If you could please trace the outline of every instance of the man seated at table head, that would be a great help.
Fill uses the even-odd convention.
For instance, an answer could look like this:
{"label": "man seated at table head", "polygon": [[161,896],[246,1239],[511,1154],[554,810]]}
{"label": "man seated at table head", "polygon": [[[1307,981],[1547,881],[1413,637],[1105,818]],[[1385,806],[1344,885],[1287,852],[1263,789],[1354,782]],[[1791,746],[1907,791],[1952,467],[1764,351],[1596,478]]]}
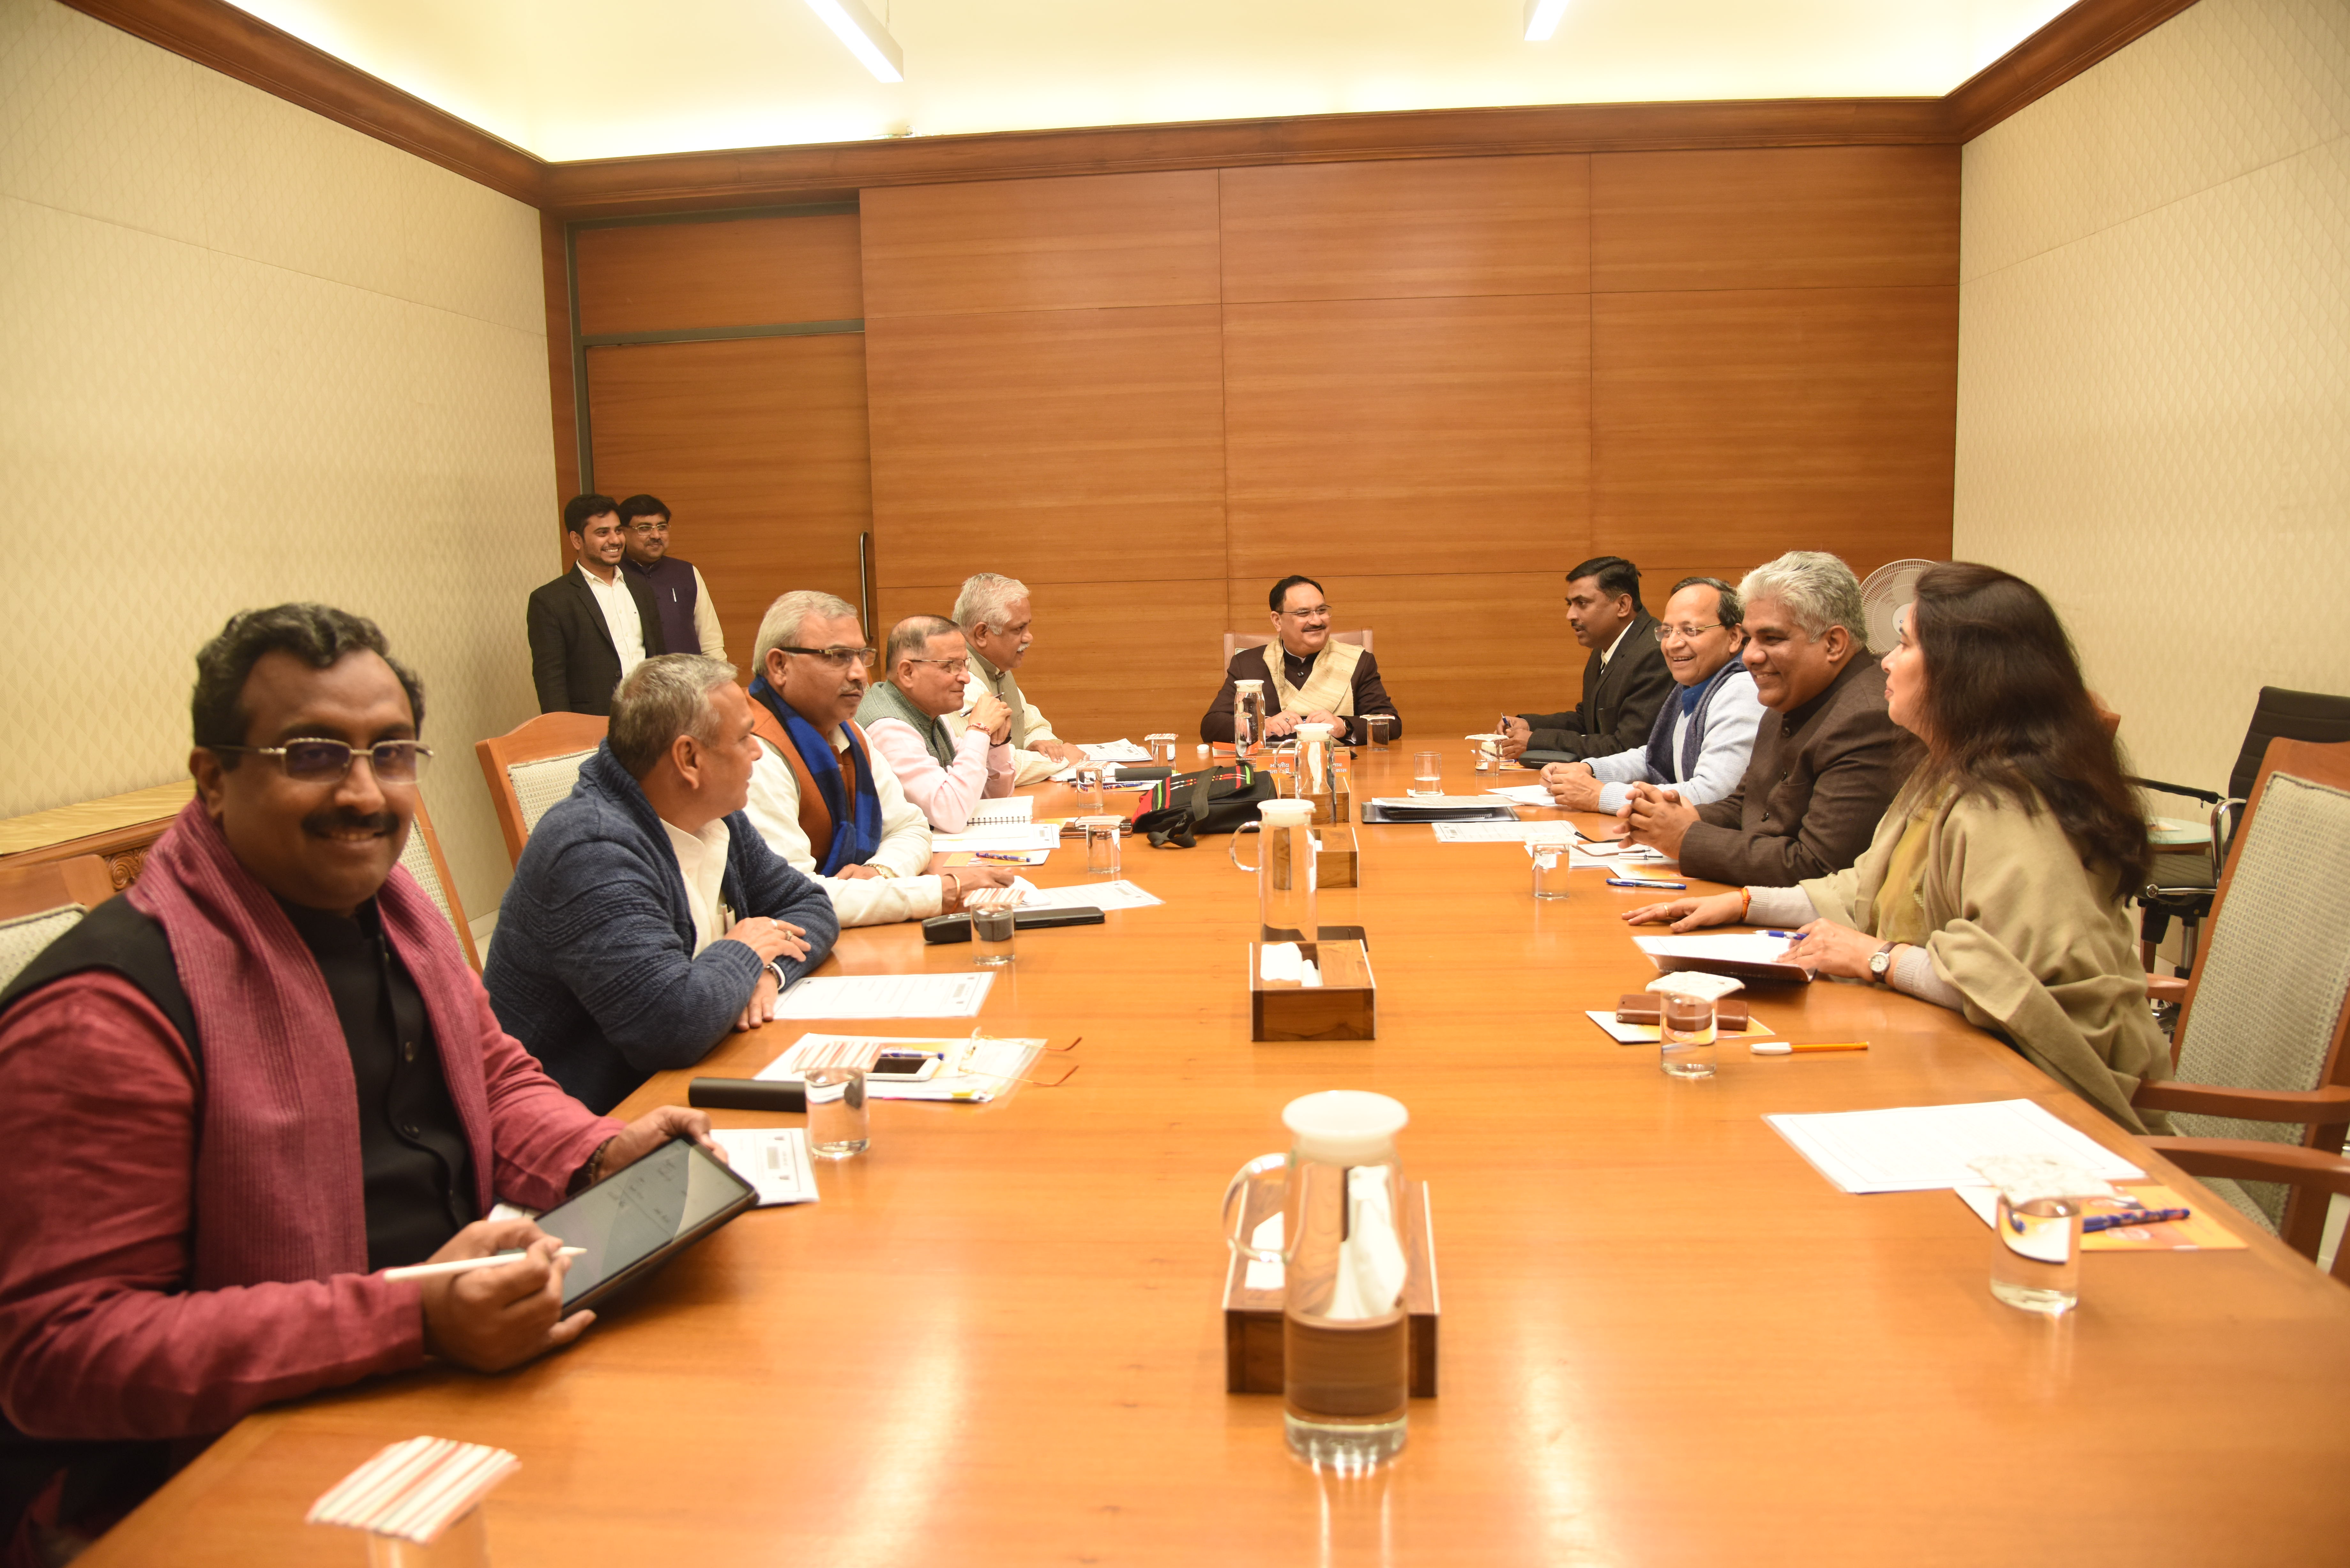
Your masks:
{"label": "man seated at table head", "polygon": [[[498,1199],[542,1209],[681,1133],[707,1142],[707,1116],[669,1106],[626,1126],[596,1115],[561,1089],[496,1022],[444,916],[399,863],[417,809],[423,691],[371,622],[321,605],[292,604],[237,615],[199,652],[192,707],[196,795],[150,852],[136,883],[54,941],[0,996],[0,1398],[12,1468],[45,1450],[29,1439],[175,1440],[217,1434],[259,1406],[441,1359],[494,1371],[575,1339],[593,1315],[560,1313],[564,1260],[531,1221],[484,1220]],[[52,1548],[102,1527],[169,1467],[150,1451],[82,1449],[52,1455],[88,1467],[37,1511]],[[384,1268],[522,1249],[514,1263],[422,1282],[386,1280]]]}
{"label": "man seated at table head", "polygon": [[867,689],[856,719],[895,774],[905,795],[940,833],[962,833],[980,798],[1009,796],[1014,783],[1008,705],[989,692],[975,699],[960,736],[944,716],[963,713],[964,690],[971,680],[964,634],[953,621],[924,614],[901,620],[892,630],[884,655],[889,674]]}
{"label": "man seated at table head", "polygon": [[1232,744],[1238,680],[1263,681],[1268,737],[1291,735],[1300,722],[1330,723],[1337,739],[1358,742],[1366,737],[1365,719],[1375,714],[1390,718],[1389,738],[1401,734],[1399,715],[1384,689],[1374,655],[1367,649],[1331,638],[1332,613],[1320,583],[1295,574],[1277,582],[1267,595],[1274,640],[1237,651],[1230,661],[1222,687],[1201,722],[1201,738],[1211,743]]}
{"label": "man seated at table head", "polygon": [[949,856],[932,854],[931,828],[921,811],[909,801],[895,772],[854,719],[867,695],[875,650],[865,642],[856,607],[826,592],[801,590],[782,595],[768,607],[755,639],[759,671],[749,691],[758,754],[750,783],[749,818],[770,849],[817,881],[842,928],[923,919],[961,909],[965,896],[978,888],[1008,884],[1014,873],[983,862],[947,867]]}
{"label": "man seated at table head", "polygon": [[1045,780],[1069,764],[1086,760],[1081,747],[1059,740],[1045,715],[1024,697],[1014,674],[1035,641],[1029,588],[1020,580],[991,572],[972,574],[962,586],[952,615],[965,635],[972,679],[963,697],[963,716],[967,722],[982,695],[993,695],[1008,708],[1015,783],[1024,785]]}
{"label": "man seated at table head", "polygon": [[730,1032],[767,1023],[780,992],[826,958],[838,928],[823,890],[770,851],[743,812],[758,752],[751,708],[727,663],[696,654],[649,659],[619,684],[606,739],[583,764],[571,794],[552,806],[532,831],[504,898],[484,977],[499,1018],[567,1089],[598,1109],[619,1102],[654,1073],[694,1064]]}
{"label": "man seated at table head", "polygon": [[1727,796],[1742,778],[1763,711],[1752,676],[1740,659],[1742,606],[1736,588],[1718,578],[1691,576],[1675,585],[1661,618],[1652,623],[1679,695],[1659,711],[1645,747],[1544,767],[1543,781],[1560,806],[1572,810],[1620,812],[1636,783],[1671,787],[1686,805],[1703,805]]}
{"label": "man seated at table head", "polygon": [[1505,716],[1501,750],[1505,758],[1528,752],[1559,753],[1544,761],[1575,760],[1616,754],[1644,745],[1674,686],[1640,595],[1638,568],[1622,556],[1606,556],[1583,562],[1567,572],[1566,615],[1576,641],[1591,651],[1583,671],[1582,701],[1575,709],[1555,713]]}
{"label": "man seated at table head", "polygon": [[1717,881],[1776,887],[1829,874],[1852,865],[1866,847],[1908,765],[1909,745],[1887,711],[1884,671],[1866,650],[1866,619],[1858,579],[1839,557],[1821,552],[1792,551],[1746,575],[1738,590],[1746,638],[1742,659],[1767,713],[1758,726],[1748,764],[1736,789],[1719,800],[1693,806],[1672,786],[1634,784],[1623,809],[1632,838],[1678,857],[1684,873]]}

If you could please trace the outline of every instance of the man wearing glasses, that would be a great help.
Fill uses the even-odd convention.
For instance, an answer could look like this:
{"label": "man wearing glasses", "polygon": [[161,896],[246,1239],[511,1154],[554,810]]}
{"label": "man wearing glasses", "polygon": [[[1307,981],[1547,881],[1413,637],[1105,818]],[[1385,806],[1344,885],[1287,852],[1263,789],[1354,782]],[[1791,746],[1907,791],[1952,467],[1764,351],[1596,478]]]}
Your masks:
{"label": "man wearing glasses", "polygon": [[575,558],[575,568],[530,593],[525,618],[534,682],[542,712],[568,711],[608,716],[619,682],[643,659],[668,651],[654,596],[643,581],[620,568],[627,536],[615,501],[591,493],[573,497],[564,507],[565,534]]}
{"label": "man wearing glasses", "polygon": [[1559,805],[1568,810],[1621,812],[1635,784],[1671,787],[1681,801],[1694,806],[1721,799],[1736,788],[1743,775],[1763,711],[1752,677],[1737,656],[1742,644],[1742,603],[1735,588],[1719,578],[1692,576],[1677,583],[1654,631],[1679,695],[1660,710],[1645,747],[1543,768],[1542,779]]}
{"label": "man wearing glasses", "polygon": [[653,495],[642,493],[623,500],[618,511],[624,531],[622,572],[639,580],[650,591],[658,609],[666,652],[697,653],[725,660],[723,632],[705,582],[691,563],[668,555],[671,513],[667,504]]}
{"label": "man wearing glasses", "polygon": [[827,593],[802,590],[778,597],[763,617],[756,641],[759,672],[750,687],[753,729],[761,748],[751,781],[748,815],[770,849],[826,890],[840,927],[924,919],[962,909],[964,898],[978,887],[1008,885],[1014,874],[1000,867],[935,867],[929,823],[906,796],[895,771],[854,721],[867,692],[878,651],[865,642],[856,607]]}
{"label": "man wearing glasses", "polygon": [[971,722],[972,710],[983,695],[993,697],[1007,707],[1016,784],[1026,784],[1048,779],[1066,766],[1087,760],[1081,746],[1060,741],[1044,714],[1021,692],[1016,673],[1034,642],[1032,605],[1028,587],[1019,580],[989,571],[967,576],[958,594],[952,616],[965,634],[971,678],[964,698],[964,719]]}
{"label": "man wearing glasses", "polygon": [[[965,713],[964,691],[971,679],[964,636],[955,622],[931,615],[903,619],[892,629],[887,649],[889,676],[869,686],[856,718],[896,776],[906,796],[940,833],[961,833],[981,798],[1010,796],[1014,784],[1008,704],[983,691]],[[964,726],[959,736],[945,720],[946,714],[963,714]]]}
{"label": "man wearing glasses", "polygon": [[[484,1220],[497,1199],[544,1209],[681,1133],[707,1142],[706,1116],[669,1106],[623,1127],[567,1096],[496,1023],[444,916],[399,863],[417,807],[422,691],[370,622],[323,606],[296,604],[238,615],[200,652],[192,707],[196,796],[147,857],[138,881],[50,943],[0,997],[0,1436],[16,1480],[62,1466],[28,1523],[56,1562],[164,1478],[173,1463],[257,1407],[436,1360],[497,1371],[571,1342],[593,1315],[561,1314],[563,1261],[533,1222]],[[513,1262],[423,1281],[387,1279],[386,1268],[513,1251]]]}
{"label": "man wearing glasses", "polygon": [[1642,746],[1675,686],[1654,633],[1655,622],[1640,603],[1638,569],[1627,559],[1610,556],[1582,562],[1567,573],[1566,615],[1575,637],[1590,653],[1583,673],[1582,701],[1575,710],[1545,715],[1523,714],[1504,717],[1501,753],[1506,758],[1534,753],[1529,762],[1560,762],[1613,755]]}
{"label": "man wearing glasses", "polygon": [[1201,739],[1212,743],[1232,744],[1238,680],[1263,680],[1269,738],[1292,734],[1299,722],[1328,722],[1338,740],[1359,741],[1365,738],[1364,718],[1381,714],[1394,721],[1389,738],[1401,734],[1399,717],[1380,680],[1375,657],[1364,648],[1331,638],[1331,612],[1322,586],[1309,577],[1293,575],[1277,581],[1268,595],[1274,641],[1235,652],[1222,687],[1201,722]]}

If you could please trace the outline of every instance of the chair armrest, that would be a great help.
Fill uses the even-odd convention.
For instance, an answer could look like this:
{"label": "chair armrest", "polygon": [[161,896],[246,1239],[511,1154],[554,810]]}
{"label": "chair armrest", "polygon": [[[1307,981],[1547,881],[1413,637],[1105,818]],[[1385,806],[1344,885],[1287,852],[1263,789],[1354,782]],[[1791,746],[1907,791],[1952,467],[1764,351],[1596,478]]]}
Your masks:
{"label": "chair armrest", "polygon": [[2350,1125],[2350,1086],[2331,1085],[2309,1092],[2257,1090],[2168,1081],[2141,1085],[2132,1098],[2134,1107],[2219,1116],[2262,1121],[2321,1126]]}
{"label": "chair armrest", "polygon": [[2142,1142],[2193,1176],[2269,1181],[2282,1181],[2317,1187],[2334,1193],[2350,1194],[2350,1160],[2331,1152],[2253,1139],[2215,1139],[2149,1136]]}
{"label": "chair armrest", "polygon": [[2183,1002],[2189,983],[2187,978],[2176,976],[2148,976],[2147,985],[2149,1000],[2160,1002]]}
{"label": "chair armrest", "polygon": [[2138,788],[2186,796],[2211,805],[2220,805],[2223,798],[2220,794],[2208,791],[2132,775],[2126,778],[2126,782]]}

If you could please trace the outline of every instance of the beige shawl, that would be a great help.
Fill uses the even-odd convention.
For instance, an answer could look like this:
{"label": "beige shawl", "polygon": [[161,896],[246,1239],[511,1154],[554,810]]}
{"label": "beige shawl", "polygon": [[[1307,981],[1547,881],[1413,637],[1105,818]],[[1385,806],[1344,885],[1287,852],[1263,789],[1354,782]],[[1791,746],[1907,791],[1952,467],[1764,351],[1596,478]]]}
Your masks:
{"label": "beige shawl", "polygon": [[[1938,975],[1962,993],[1968,1021],[2002,1034],[2028,1059],[2133,1132],[2167,1131],[2158,1112],[2138,1112],[2128,1102],[2139,1083],[2170,1076],[2169,1052],[2146,1004],[2146,981],[2122,902],[2095,882],[2049,808],[2036,798],[2030,813],[2004,795],[1995,804],[1974,794],[1930,812],[1925,853],[1917,860],[1915,892],[1930,933],[1923,943]],[[1865,931],[1911,815],[1908,803],[1898,799],[1880,822],[1872,844],[1852,868],[1800,884],[1822,917]]]}
{"label": "beige shawl", "polygon": [[1286,680],[1282,646],[1277,639],[1263,646],[1262,652],[1277,702],[1273,711],[1300,713],[1325,711],[1342,718],[1354,715],[1354,675],[1364,650],[1357,645],[1339,642],[1334,638],[1325,643],[1302,686],[1293,687]]}

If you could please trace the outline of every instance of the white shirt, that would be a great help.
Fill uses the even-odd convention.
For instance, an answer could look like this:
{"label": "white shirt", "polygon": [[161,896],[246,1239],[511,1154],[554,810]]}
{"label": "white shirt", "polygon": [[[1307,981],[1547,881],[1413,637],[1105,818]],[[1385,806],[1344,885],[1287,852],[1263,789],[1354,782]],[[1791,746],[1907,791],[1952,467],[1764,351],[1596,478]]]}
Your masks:
{"label": "white shirt", "polygon": [[[1726,798],[1743,778],[1763,710],[1751,673],[1742,666],[1714,694],[1697,763],[1688,780],[1659,775],[1650,770],[1647,746],[1586,761],[1602,785],[1599,809],[1613,814],[1629,798],[1629,784],[1638,781],[1673,787],[1686,805],[1705,805]],[[1676,685],[1669,699],[1674,715],[1669,741],[1669,754],[1676,770],[1682,753],[1682,738],[1693,715],[1679,711],[1681,688]]]}
{"label": "white shirt", "polygon": [[698,834],[690,833],[663,819],[663,825],[684,881],[694,927],[693,957],[724,936],[728,925],[721,908],[721,891],[732,836],[723,817],[712,822]]}
{"label": "white shirt", "polygon": [[1628,622],[1627,626],[1601,654],[1603,669],[1607,668],[1612,661],[1612,657],[1632,628]]}
{"label": "white shirt", "polygon": [[577,568],[601,609],[619,659],[623,679],[646,659],[641,621],[634,597],[617,566],[609,584],[596,576],[583,564]]}
{"label": "white shirt", "polygon": [[[754,769],[746,814],[770,848],[826,889],[842,928],[924,919],[942,912],[942,878],[925,873],[932,851],[931,829],[921,811],[908,801],[892,767],[878,754],[872,770],[881,820],[881,842],[867,863],[885,873],[879,878],[835,878],[816,875],[817,859],[799,822],[797,780],[784,754],[762,738],[760,758]],[[826,737],[837,752],[847,742],[837,726]],[[853,763],[843,762],[844,772],[853,775]]]}

